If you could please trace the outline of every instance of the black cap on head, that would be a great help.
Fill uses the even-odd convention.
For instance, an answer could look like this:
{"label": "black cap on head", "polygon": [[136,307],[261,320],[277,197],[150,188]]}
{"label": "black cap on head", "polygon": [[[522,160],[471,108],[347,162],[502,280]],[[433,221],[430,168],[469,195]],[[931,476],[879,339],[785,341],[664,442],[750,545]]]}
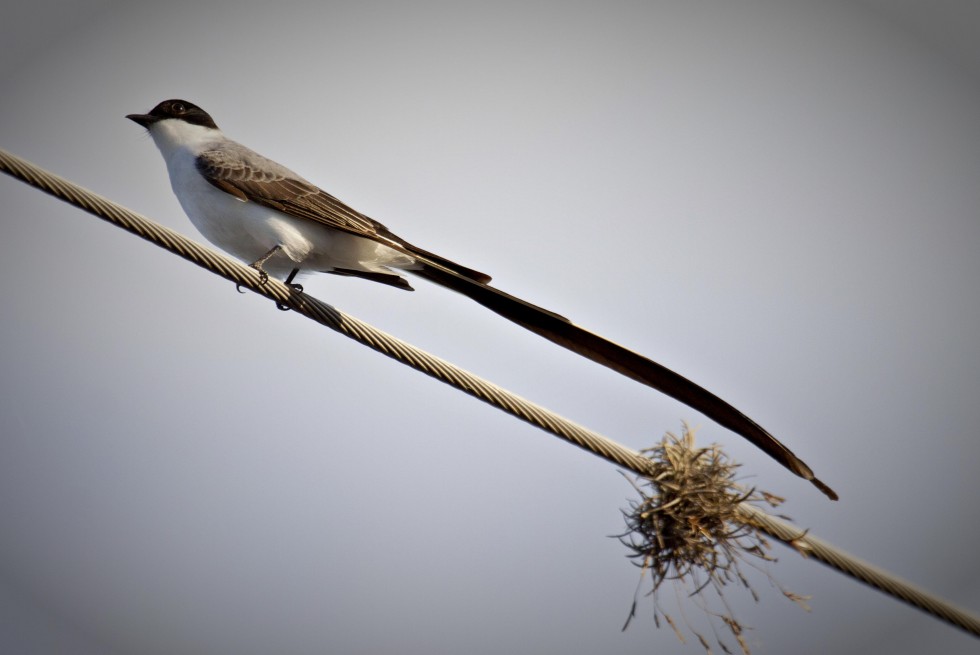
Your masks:
{"label": "black cap on head", "polygon": [[140,125],[147,128],[160,120],[171,119],[181,120],[187,123],[217,129],[217,126],[209,114],[199,107],[190,102],[178,99],[172,99],[161,102],[147,114],[132,114],[125,116]]}

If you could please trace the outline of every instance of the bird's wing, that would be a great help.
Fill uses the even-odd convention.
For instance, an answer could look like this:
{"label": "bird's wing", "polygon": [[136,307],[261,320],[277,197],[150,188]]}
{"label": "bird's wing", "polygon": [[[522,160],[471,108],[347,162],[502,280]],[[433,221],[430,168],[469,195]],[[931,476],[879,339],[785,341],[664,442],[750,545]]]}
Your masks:
{"label": "bird's wing", "polygon": [[196,159],[197,170],[213,186],[243,201],[254,202],[298,218],[310,220],[332,228],[373,240],[416,257],[425,258],[474,281],[485,283],[492,279],[489,275],[464,266],[413,245],[393,233],[381,223],[353,209],[335,197],[307,181],[287,168],[237,143],[229,142],[220,147],[203,151]]}
{"label": "bird's wing", "polygon": [[383,225],[349,207],[336,198],[320,189],[281,165],[237,144],[204,151],[195,160],[197,169],[208,182],[219,189],[244,201],[251,201],[297,217],[311,220],[333,228],[371,239],[381,240],[379,236],[390,234]]}

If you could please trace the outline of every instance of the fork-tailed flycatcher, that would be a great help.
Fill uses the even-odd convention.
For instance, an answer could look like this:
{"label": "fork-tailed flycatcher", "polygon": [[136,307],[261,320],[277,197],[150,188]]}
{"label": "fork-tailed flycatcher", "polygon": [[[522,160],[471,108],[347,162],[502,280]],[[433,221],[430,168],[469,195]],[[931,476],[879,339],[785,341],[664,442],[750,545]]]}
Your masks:
{"label": "fork-tailed flycatcher", "polygon": [[283,166],[226,137],[208,113],[190,102],[175,99],[162,102],[146,114],[131,114],[126,117],[147,129],[165,159],[174,193],[191,221],[209,241],[262,272],[285,278],[288,284],[299,272],[322,272],[358,277],[408,290],[413,288],[397,271],[407,271],[467,296],[504,317],[568,349],[675,398],[749,440],[793,472],[810,481],[833,500],[838,496],[814,476],[810,468],[762,427],[719,397],[655,362],[580,327],[561,316],[487,285],[491,277],[422,249],[393,234],[384,225],[360,213]]}

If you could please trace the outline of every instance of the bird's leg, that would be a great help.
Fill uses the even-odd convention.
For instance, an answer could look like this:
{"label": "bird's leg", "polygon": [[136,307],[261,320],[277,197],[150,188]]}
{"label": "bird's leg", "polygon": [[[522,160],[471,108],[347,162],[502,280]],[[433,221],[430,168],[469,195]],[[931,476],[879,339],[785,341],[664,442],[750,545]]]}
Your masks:
{"label": "bird's leg", "polygon": [[268,280],[268,274],[262,269],[262,265],[272,257],[282,251],[282,245],[277,244],[249,266],[259,272],[261,280],[261,284],[265,284]]}
{"label": "bird's leg", "polygon": [[[272,257],[281,251],[282,251],[282,245],[277,244],[249,266],[257,271],[260,276],[260,285],[264,285],[268,280],[268,273],[262,269],[262,265]],[[236,283],[236,288],[240,293],[244,293],[241,289],[241,285]]]}
{"label": "bird's leg", "polygon": [[284,283],[296,291],[301,292],[304,290],[303,285],[299,284],[293,284],[292,282],[296,276],[299,272],[300,268],[294,268],[285,280]]}
{"label": "bird's leg", "polygon": [[[303,286],[300,284],[294,284],[292,281],[298,273],[300,269],[298,268],[294,268],[287,277],[284,282],[284,284],[293,290],[299,292],[303,292]],[[277,309],[284,311],[288,311],[291,309],[282,303],[277,303]]]}

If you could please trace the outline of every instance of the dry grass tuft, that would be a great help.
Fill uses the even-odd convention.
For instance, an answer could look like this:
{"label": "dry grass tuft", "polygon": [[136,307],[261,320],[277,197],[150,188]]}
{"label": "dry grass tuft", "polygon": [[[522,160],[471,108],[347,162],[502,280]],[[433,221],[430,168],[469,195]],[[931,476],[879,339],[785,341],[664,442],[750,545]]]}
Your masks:
{"label": "dry grass tuft", "polygon": [[[685,425],[681,438],[669,432],[656,447],[642,451],[651,459],[653,473],[631,482],[642,498],[623,511],[628,530],[617,537],[632,551],[629,556],[641,570],[640,586],[648,571],[651,576],[651,588],[647,594],[655,597],[654,621],[659,628],[661,614],[683,643],[684,638],[675,621],[662,610],[656,594],[666,580],[678,581],[693,596],[713,587],[725,608],[721,613],[710,611],[705,603],[701,605],[711,621],[715,639],[722,651],[731,652],[716,632],[715,620],[719,619],[746,655],[750,652],[744,637],[744,627],[735,619],[722,594],[722,589],[731,583],[746,588],[757,602],[759,598],[741,571],[740,564],[755,566],[755,560],[774,561],[767,553],[769,544],[757,530],[739,521],[737,506],[744,502],[778,505],[784,499],[752,489],[745,490],[734,481],[737,466],[715,445],[704,448],[694,448],[694,432]],[[685,620],[685,624],[710,654],[710,644]],[[624,631],[636,613],[637,602],[635,598]]]}

